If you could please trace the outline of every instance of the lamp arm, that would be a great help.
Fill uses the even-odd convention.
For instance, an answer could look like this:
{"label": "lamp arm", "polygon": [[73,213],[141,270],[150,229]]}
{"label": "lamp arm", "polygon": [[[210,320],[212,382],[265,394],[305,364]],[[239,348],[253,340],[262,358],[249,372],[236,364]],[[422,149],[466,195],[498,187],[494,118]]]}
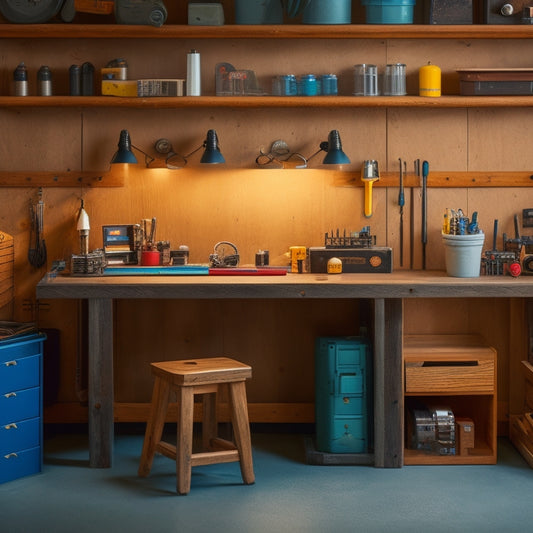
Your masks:
{"label": "lamp arm", "polygon": [[149,166],[155,159],[155,158],[151,156],[144,151],[138,147],[132,144],[131,143],[132,148],[133,148],[142,153],[145,157],[145,163],[146,167],[150,167]]}

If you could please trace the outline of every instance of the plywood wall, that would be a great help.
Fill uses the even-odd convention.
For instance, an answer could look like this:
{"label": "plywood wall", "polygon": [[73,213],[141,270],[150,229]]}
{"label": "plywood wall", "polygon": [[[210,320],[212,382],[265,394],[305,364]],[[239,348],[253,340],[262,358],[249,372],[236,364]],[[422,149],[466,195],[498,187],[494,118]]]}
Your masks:
{"label": "plywood wall", "polygon": [[[218,240],[229,240],[237,244],[243,263],[251,263],[257,249],[269,249],[272,260],[281,264],[290,245],[322,245],[324,232],[338,228],[356,231],[368,223],[378,242],[394,249],[394,269],[399,269],[399,227],[398,188],[374,189],[374,215],[368,220],[363,215],[363,188],[321,167],[317,157],[307,170],[258,169],[254,158],[277,139],[284,139],[293,150],[310,156],[332,128],[340,130],[344,148],[352,162],[345,169],[357,174],[364,159],[378,159],[381,170],[396,171],[401,157],[412,171],[414,159],[429,160],[430,170],[530,170],[533,166],[529,135],[533,109],[291,109],[12,109],[0,109],[0,169],[5,170],[82,170],[107,173],[121,128],[129,130],[134,144],[154,155],[153,142],[166,136],[177,151],[187,153],[202,143],[207,129],[216,128],[227,163],[224,169],[201,168],[196,154],[183,172],[139,168],[125,177],[125,186],[117,189],[45,188],[45,235],[50,267],[53,260],[66,259],[78,251],[76,215],[82,198],[91,220],[91,249],[102,246],[101,225],[134,222],[155,216],[158,220],[158,239],[170,240],[172,246],[189,245],[193,262],[205,262]],[[0,60],[0,93],[9,95],[12,70],[22,60],[34,74],[41,64],[48,64],[54,73],[57,93],[66,92],[66,73],[70,64],[91,61],[99,68],[115,57],[127,59],[130,77],[185,77],[187,51],[196,47],[202,56],[202,83],[206,94],[214,94],[214,65],[220,61],[255,70],[262,85],[268,90],[272,76],[282,73],[338,73],[342,94],[351,94],[353,64],[362,62],[384,64],[399,61],[406,63],[408,93],[416,93],[418,68],[429,61],[442,67],[444,93],[458,93],[457,67],[526,67],[533,52],[533,42],[508,40],[341,40],[218,41],[52,40],[40,41],[4,40]],[[361,322],[356,302],[317,302],[305,306],[298,303],[237,301],[221,303],[127,302],[117,305],[117,397],[123,401],[145,400],[152,385],[146,362],[179,354],[226,350],[254,363],[258,377],[249,391],[254,400],[312,400],[312,338],[317,335],[357,334]],[[29,205],[38,191],[21,187],[0,190],[0,229],[15,237],[15,297],[13,319],[30,320],[38,313],[41,325],[62,330],[60,401],[76,401],[79,317],[77,302],[44,302],[39,310],[35,304],[35,285],[47,270],[30,267],[26,257],[29,241]],[[491,247],[493,219],[500,219],[500,230],[513,234],[513,215],[533,205],[532,189],[429,189],[427,268],[444,269],[444,254],[439,235],[445,207],[462,208],[469,214],[476,210]],[[508,368],[509,350],[506,342],[508,310],[502,302],[490,302],[496,318],[483,322],[484,303],[431,301],[406,303],[406,332],[480,332],[490,335],[496,321],[496,338],[501,354],[499,369]],[[420,226],[420,188],[407,192],[404,222],[406,230],[404,268],[410,268],[409,231],[413,212],[413,269],[421,269]],[[509,390],[502,384],[500,393],[505,401]]]}

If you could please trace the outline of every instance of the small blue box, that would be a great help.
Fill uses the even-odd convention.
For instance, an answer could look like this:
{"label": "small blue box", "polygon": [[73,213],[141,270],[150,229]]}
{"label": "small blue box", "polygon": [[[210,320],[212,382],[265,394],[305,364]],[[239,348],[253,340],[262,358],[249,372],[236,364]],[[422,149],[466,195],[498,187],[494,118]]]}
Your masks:
{"label": "small blue box", "polygon": [[321,452],[338,453],[364,453],[368,452],[370,430],[372,417],[370,416],[372,401],[372,362],[370,344],[368,339],[357,337],[326,337],[316,339],[315,352],[315,413],[317,450]]}

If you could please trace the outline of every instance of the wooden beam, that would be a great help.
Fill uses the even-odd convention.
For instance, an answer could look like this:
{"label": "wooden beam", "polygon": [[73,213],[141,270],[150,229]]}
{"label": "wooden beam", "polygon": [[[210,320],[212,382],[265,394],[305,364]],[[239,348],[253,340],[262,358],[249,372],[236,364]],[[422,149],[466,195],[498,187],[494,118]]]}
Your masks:
{"label": "wooden beam", "polygon": [[87,187],[123,187],[125,181],[123,173],[80,171],[0,171],[0,187],[78,187],[82,186]]}
{"label": "wooden beam", "polygon": [[[314,423],[314,403],[249,403],[248,408],[250,422],[263,423]],[[84,423],[88,422],[87,407],[78,403],[57,403],[45,408],[44,423]],[[146,422],[150,412],[150,403],[131,403],[115,402],[114,407],[114,422]],[[230,421],[228,404],[221,403],[217,411],[219,422]],[[172,422],[177,420],[177,404],[173,403],[169,405],[166,421]],[[197,403],[195,407],[195,421],[201,421],[201,404]]]}

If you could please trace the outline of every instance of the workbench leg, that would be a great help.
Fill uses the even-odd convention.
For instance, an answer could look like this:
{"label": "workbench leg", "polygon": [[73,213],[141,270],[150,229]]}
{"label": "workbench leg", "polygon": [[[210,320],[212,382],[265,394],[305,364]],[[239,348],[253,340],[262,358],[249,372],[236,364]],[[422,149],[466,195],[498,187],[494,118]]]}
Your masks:
{"label": "workbench leg", "polygon": [[402,358],[403,332],[403,300],[396,298],[374,299],[374,463],[376,467],[398,468],[403,466],[403,454],[404,408]]}
{"label": "workbench leg", "polygon": [[102,298],[90,298],[88,302],[88,394],[89,410],[88,414],[89,430],[89,448],[90,466],[94,468],[109,468],[112,464],[114,432],[113,397],[113,324],[112,299]]}

